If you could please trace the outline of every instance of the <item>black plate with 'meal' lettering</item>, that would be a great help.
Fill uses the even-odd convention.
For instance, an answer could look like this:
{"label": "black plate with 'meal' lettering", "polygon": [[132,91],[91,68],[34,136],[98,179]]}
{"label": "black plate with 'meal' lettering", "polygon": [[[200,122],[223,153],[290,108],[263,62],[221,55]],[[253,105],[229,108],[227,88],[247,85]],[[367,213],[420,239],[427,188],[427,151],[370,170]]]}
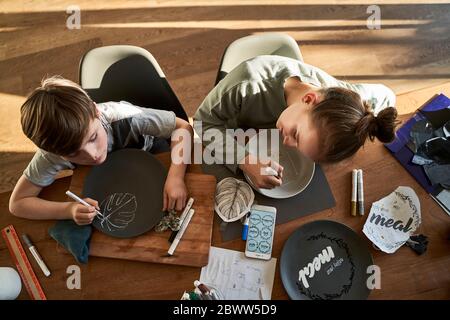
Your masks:
{"label": "black plate with 'meal' lettering", "polygon": [[164,214],[162,210],[163,204],[163,190],[167,174],[167,170],[157,159],[148,152],[138,149],[122,149],[108,154],[106,161],[100,165],[93,167],[84,181],[83,196],[98,200],[100,209],[104,217],[96,216],[93,222],[93,226],[102,232],[111,236],[121,238],[129,238],[138,236],[150,230],[160,221]]}
{"label": "black plate with 'meal' lettering", "polygon": [[300,300],[367,299],[370,292],[366,281],[374,272],[367,268],[373,264],[373,260],[366,243],[351,229],[343,224],[328,220],[320,220],[303,225],[290,235],[283,248],[280,261],[280,270],[282,281],[287,293],[291,299]]}

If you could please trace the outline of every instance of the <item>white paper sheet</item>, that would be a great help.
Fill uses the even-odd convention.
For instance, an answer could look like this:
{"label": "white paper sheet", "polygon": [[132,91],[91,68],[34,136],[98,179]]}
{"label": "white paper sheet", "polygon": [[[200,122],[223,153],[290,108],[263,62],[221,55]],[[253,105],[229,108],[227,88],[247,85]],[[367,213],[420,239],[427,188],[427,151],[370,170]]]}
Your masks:
{"label": "white paper sheet", "polygon": [[211,246],[208,265],[202,268],[200,277],[200,281],[208,286],[219,290],[223,299],[228,300],[271,300],[276,264],[276,258],[267,261],[250,258],[247,258],[243,252],[219,248]]}
{"label": "white paper sheet", "polygon": [[409,187],[400,186],[393,192],[387,196],[373,203],[370,212],[364,225],[363,232],[378,248],[387,253],[393,253],[407,241],[421,223],[421,215],[419,199],[413,189]]}

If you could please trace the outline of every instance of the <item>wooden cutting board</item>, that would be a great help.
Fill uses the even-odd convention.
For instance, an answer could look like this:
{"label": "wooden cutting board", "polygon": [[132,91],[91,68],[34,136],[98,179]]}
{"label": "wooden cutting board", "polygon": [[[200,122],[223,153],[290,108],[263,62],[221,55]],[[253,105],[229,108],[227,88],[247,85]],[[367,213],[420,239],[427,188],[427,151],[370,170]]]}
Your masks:
{"label": "wooden cutting board", "polygon": [[[192,208],[195,209],[195,213],[175,251],[174,256],[167,256],[167,252],[170,246],[168,240],[171,230],[159,233],[152,230],[138,237],[127,239],[114,238],[106,235],[94,229],[92,234],[89,255],[94,256],[150,262],[181,265],[201,267],[207,265],[212,234],[214,211],[214,197],[216,180],[214,176],[197,173],[186,173],[185,180],[189,192],[189,196],[194,198],[194,203]],[[84,180],[91,167],[83,166],[79,166],[74,172],[71,182],[70,190],[76,194],[82,194]],[[167,167],[167,155],[158,156],[155,156]]]}

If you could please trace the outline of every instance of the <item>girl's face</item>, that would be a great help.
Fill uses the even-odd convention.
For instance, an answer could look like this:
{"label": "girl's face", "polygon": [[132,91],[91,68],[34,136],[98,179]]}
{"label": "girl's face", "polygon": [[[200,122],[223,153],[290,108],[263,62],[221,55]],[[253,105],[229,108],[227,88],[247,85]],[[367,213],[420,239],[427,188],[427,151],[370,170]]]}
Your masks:
{"label": "girl's face", "polygon": [[63,157],[67,160],[74,163],[82,165],[98,165],[102,163],[106,160],[107,154],[107,136],[106,131],[98,117],[94,118],[96,119],[91,120],[89,127],[88,132],[84,139],[80,149],[76,152],[70,155]]}
{"label": "girl's face", "polygon": [[312,92],[307,92],[307,93],[288,106],[281,114],[277,121],[276,126],[280,131],[283,140],[283,144],[288,146],[295,147],[306,156],[313,160],[317,161],[320,156],[320,143],[318,133],[318,128],[314,125],[311,112],[313,106],[320,102],[321,98],[318,93]]}

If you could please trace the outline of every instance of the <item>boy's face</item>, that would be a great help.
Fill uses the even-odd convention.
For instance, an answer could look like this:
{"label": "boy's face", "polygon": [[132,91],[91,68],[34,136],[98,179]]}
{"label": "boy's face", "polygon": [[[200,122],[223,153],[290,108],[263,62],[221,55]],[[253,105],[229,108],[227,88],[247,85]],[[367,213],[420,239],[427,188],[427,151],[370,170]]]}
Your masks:
{"label": "boy's face", "polygon": [[73,163],[84,165],[98,165],[104,162],[107,156],[107,136],[106,131],[101,123],[100,119],[97,117],[90,122],[87,135],[84,137],[83,142],[80,149],[76,152],[67,156],[64,156],[65,159]]}

